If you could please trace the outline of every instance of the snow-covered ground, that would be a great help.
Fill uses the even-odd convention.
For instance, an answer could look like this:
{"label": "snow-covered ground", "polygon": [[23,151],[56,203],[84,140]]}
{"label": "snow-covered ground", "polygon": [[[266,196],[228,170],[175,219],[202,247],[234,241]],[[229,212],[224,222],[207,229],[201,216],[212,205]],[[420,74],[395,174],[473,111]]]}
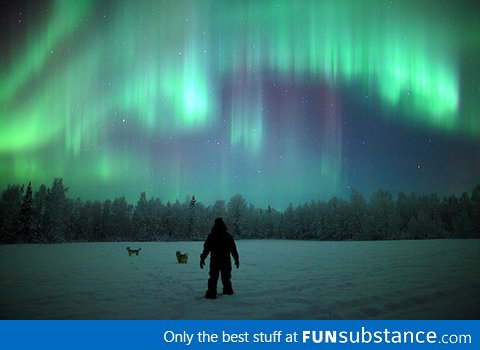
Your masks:
{"label": "snow-covered ground", "polygon": [[[480,317],[480,240],[385,241],[381,242],[325,242],[305,241],[247,240],[237,242],[241,265],[239,270],[233,270],[233,286],[236,293],[232,296],[222,296],[216,300],[203,299],[208,276],[208,265],[201,271],[199,267],[199,255],[202,249],[202,242],[117,243],[83,243],[48,245],[0,245],[0,318],[5,319],[459,319]],[[189,253],[189,264],[177,264],[175,254],[177,250]],[[126,246],[143,248],[139,256],[128,256]]]}

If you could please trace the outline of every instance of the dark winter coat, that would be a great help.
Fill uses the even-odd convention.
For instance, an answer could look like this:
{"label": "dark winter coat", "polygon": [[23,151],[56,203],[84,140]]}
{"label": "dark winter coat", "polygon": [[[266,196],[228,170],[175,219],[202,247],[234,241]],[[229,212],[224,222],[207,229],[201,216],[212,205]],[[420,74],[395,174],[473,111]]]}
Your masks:
{"label": "dark winter coat", "polygon": [[214,226],[211,232],[208,236],[204,244],[203,251],[200,257],[204,260],[210,252],[211,256],[211,262],[218,266],[226,265],[227,266],[231,266],[230,254],[232,255],[235,261],[238,261],[239,257],[235,242],[231,234],[224,229]]}

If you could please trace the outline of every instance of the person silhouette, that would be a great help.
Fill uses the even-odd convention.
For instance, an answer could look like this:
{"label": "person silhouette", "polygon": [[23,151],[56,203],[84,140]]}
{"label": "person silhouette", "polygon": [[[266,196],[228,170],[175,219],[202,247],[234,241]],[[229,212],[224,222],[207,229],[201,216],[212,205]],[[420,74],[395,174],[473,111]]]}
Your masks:
{"label": "person silhouette", "polygon": [[232,269],[230,255],[233,256],[236,268],[239,269],[239,255],[234,240],[222,218],[217,218],[203,246],[203,251],[200,256],[200,268],[203,269],[207,256],[211,253],[210,262],[210,266],[208,284],[208,288],[206,292],[205,297],[209,299],[216,299],[217,295],[217,284],[220,273],[223,286],[223,294],[228,295],[234,294],[231,282],[231,271]]}

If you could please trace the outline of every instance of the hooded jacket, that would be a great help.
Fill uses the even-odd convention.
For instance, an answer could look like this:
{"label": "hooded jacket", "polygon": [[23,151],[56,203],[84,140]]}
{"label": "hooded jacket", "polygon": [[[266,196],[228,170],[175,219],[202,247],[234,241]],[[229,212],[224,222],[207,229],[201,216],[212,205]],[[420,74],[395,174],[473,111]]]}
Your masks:
{"label": "hooded jacket", "polygon": [[232,255],[235,261],[238,261],[239,257],[235,242],[231,234],[228,233],[226,225],[221,221],[216,221],[213,227],[204,244],[203,249],[201,256],[203,260],[207,257],[210,252],[211,256],[211,261],[222,264],[231,264],[230,258],[230,254]]}

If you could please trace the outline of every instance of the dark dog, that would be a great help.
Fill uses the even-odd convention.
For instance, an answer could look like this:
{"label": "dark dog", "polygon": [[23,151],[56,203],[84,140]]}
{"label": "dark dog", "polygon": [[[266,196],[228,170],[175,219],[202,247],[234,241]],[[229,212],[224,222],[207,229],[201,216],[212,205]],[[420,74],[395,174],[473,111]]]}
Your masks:
{"label": "dark dog", "polygon": [[178,263],[187,263],[188,261],[188,253],[182,254],[180,251],[176,251],[176,255]]}
{"label": "dark dog", "polygon": [[141,249],[141,248],[136,249],[132,249],[129,247],[126,248],[126,249],[128,253],[129,257],[130,256],[134,254],[138,256]]}

